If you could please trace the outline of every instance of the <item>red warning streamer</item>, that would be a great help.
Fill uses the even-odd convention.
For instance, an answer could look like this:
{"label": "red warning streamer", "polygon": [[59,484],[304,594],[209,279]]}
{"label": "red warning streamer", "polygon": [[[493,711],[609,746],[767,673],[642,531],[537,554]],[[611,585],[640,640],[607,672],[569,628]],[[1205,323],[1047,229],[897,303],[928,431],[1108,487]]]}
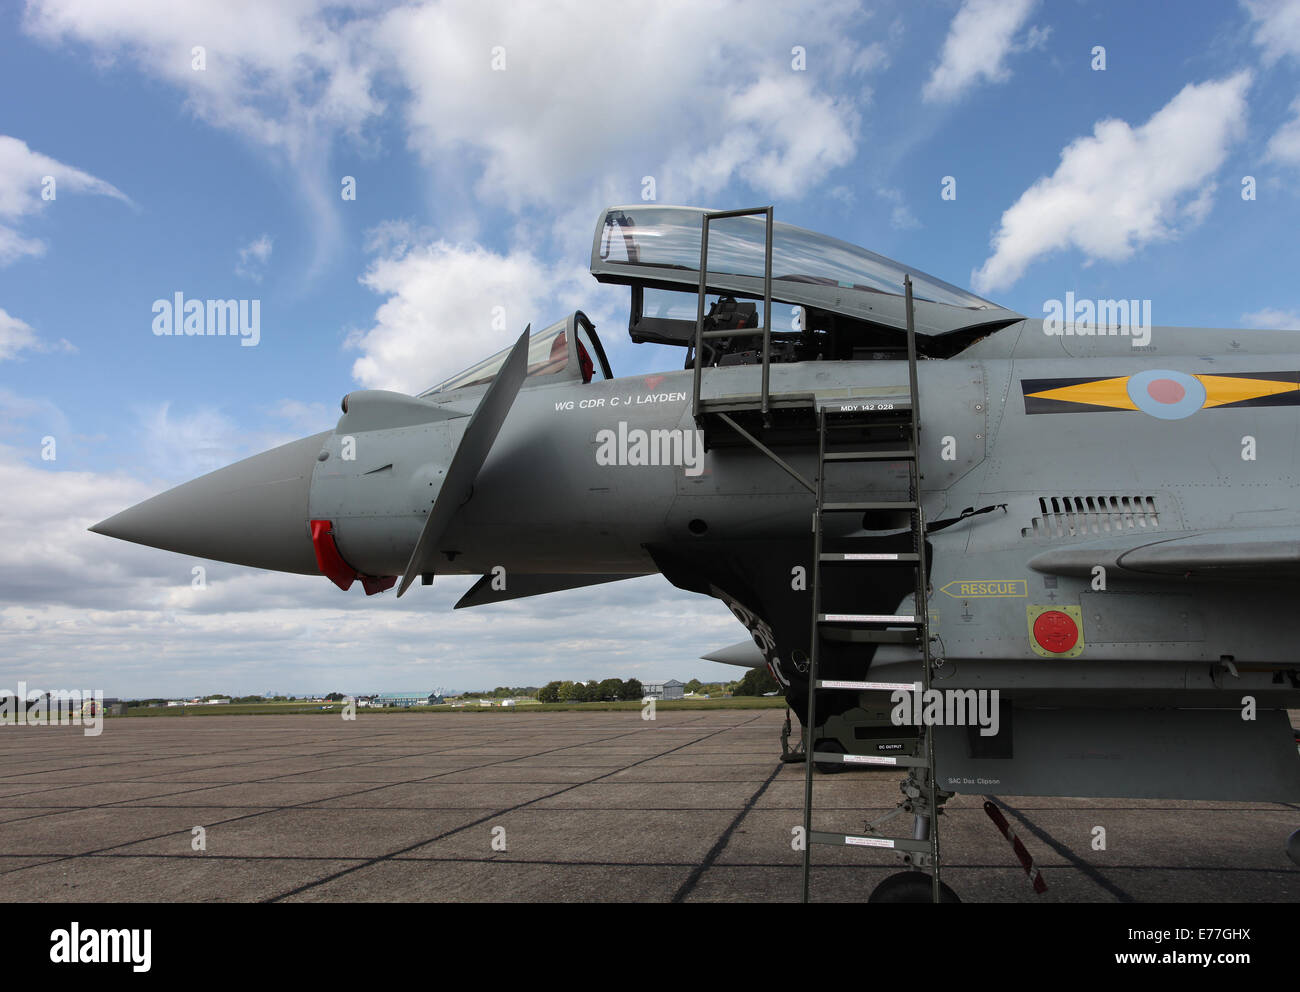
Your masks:
{"label": "red warning streamer", "polygon": [[1031,880],[1034,891],[1041,895],[1048,889],[1039,870],[1034,867],[1032,858],[1016,834],[999,808],[992,802],[986,800],[983,805],[984,810],[1003,835],[1012,844],[1013,849],[1026,873]]}

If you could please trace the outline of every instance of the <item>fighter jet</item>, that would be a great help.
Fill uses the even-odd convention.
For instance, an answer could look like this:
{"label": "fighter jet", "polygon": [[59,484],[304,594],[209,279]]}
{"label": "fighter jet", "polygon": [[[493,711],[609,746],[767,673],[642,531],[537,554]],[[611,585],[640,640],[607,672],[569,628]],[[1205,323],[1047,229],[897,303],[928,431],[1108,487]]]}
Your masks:
{"label": "fighter jet", "polygon": [[[1286,709],[1300,707],[1300,665],[1286,622],[1300,589],[1300,509],[1294,496],[1300,453],[1300,355],[1292,331],[1154,327],[1140,301],[1066,301],[1032,319],[859,246],[775,221],[771,207],[733,212],[639,204],[603,210],[594,230],[590,269],[597,281],[630,287],[630,338],[683,349],[680,369],[616,378],[592,322],[579,310],[416,396],[371,389],[347,394],[335,429],[281,446],[179,486],[95,525],[94,532],[186,555],[306,575],[371,595],[450,573],[482,576],[455,607],[477,606],[659,573],[677,587],[719,599],[747,629],[751,639],[711,657],[770,669],[804,728],[790,756],[808,765],[805,820],[809,841],[894,848],[910,869],[879,898],[941,897],[936,817],[951,794],[1300,801],[1300,759]],[[916,820],[911,841],[812,830],[812,767],[887,766],[906,771],[903,806]]]}

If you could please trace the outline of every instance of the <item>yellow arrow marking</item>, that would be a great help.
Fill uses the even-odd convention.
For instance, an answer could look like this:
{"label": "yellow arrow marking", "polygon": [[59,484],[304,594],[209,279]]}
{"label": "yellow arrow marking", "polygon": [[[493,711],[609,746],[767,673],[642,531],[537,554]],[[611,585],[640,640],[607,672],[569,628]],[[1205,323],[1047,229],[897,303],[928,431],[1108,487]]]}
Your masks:
{"label": "yellow arrow marking", "polygon": [[1300,389],[1300,383],[1210,375],[1196,375],[1207,390],[1206,408],[1293,391]]}
{"label": "yellow arrow marking", "polygon": [[1129,377],[1125,376],[1045,390],[1029,395],[1035,398],[1040,398],[1138,411],[1139,407],[1128,397],[1127,384]]}

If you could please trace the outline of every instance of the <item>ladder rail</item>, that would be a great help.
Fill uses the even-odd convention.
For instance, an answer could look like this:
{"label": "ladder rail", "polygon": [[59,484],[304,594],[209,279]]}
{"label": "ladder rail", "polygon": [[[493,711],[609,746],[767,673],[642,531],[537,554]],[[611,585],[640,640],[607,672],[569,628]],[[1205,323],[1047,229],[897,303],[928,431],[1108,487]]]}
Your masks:
{"label": "ladder rail", "polygon": [[710,222],[732,218],[763,215],[765,224],[764,282],[764,312],[762,329],[760,413],[765,426],[770,426],[770,379],[772,311],[772,259],[774,216],[774,205],[760,207],[704,212],[701,221],[701,238],[693,374],[693,415],[698,424],[702,411],[702,355],[704,340],[714,337],[758,336],[758,329],[743,329],[705,332],[704,328],[705,302],[708,291],[707,275]]}
{"label": "ladder rail", "polygon": [[[916,585],[914,596],[915,614],[921,622],[920,637],[923,665],[923,698],[927,698],[932,684],[932,656],[930,648],[927,559],[924,512],[921,499],[921,481],[919,465],[920,439],[920,422],[918,376],[912,281],[909,274],[905,274],[904,281],[909,378],[912,401],[911,417],[912,449],[919,456],[910,463],[911,497],[915,505],[912,515],[914,550],[917,556]],[[934,735],[932,727],[922,727],[922,734],[925,741],[929,819],[929,833],[931,863],[932,901],[937,903],[941,901],[939,836]]]}
{"label": "ladder rail", "polygon": [[819,566],[822,542],[822,509],[824,501],[826,429],[826,412],[822,408],[818,413],[819,456],[813,519],[813,571],[811,625],[811,644],[809,653],[807,715],[804,730],[805,771],[802,894],[802,902],[809,903],[810,887],[812,833],[812,800],[815,742],[814,738],[820,645],[821,638],[819,630],[821,570]]}

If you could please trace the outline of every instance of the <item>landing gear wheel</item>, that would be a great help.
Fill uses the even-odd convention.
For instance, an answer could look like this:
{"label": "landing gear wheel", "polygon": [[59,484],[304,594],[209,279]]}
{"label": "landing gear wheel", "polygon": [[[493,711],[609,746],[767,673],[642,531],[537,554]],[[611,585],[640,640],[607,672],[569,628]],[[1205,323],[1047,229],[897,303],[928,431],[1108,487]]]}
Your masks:
{"label": "landing gear wheel", "polygon": [[[905,871],[889,876],[875,888],[868,899],[868,903],[924,903],[932,901],[932,882],[929,874],[921,871]],[[940,901],[944,903],[957,903],[961,901],[953,889],[941,881],[940,886]]]}
{"label": "landing gear wheel", "polygon": [[[838,740],[822,738],[818,740],[814,747],[814,751],[832,753],[843,754],[847,752]],[[822,774],[834,774],[844,771],[847,766],[838,762],[820,762],[814,762],[815,771]]]}

